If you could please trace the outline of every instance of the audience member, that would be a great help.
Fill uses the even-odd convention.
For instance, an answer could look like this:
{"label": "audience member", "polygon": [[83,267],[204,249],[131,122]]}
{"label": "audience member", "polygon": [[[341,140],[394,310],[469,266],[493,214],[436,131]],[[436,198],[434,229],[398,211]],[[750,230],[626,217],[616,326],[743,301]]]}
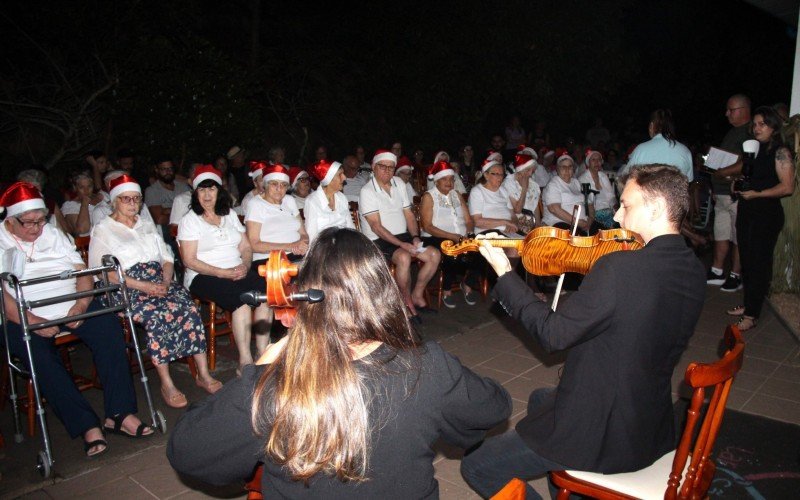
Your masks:
{"label": "audience member", "polygon": [[349,155],[344,158],[342,168],[345,175],[343,193],[350,202],[358,202],[360,194],[361,188],[369,181],[370,175],[367,171],[360,170],[361,163],[357,156],[353,155]]}
{"label": "audience member", "polygon": [[290,192],[295,201],[295,203],[300,210],[304,209],[306,199],[311,192],[311,185],[308,172],[297,165],[289,168],[290,188]]}
{"label": "audience member", "polygon": [[585,155],[587,169],[577,181],[581,184],[588,184],[590,189],[593,191],[591,198],[593,217],[602,229],[610,229],[615,227],[614,216],[617,204],[617,200],[614,188],[606,173],[602,171],[603,158],[599,151],[588,149]]}
{"label": "audience member", "polygon": [[85,171],[80,171],[71,176],[70,183],[76,195],[76,199],[65,201],[61,208],[63,214],[66,222],[66,229],[68,233],[74,236],[84,236],[89,235],[92,226],[91,221],[91,213],[95,206],[104,200],[103,191],[96,192],[92,175]]}
{"label": "audience member", "polygon": [[573,212],[576,205],[581,205],[580,215],[578,219],[578,229],[582,235],[597,232],[592,227],[585,205],[585,198],[581,190],[580,184],[574,177],[574,160],[566,152],[562,151],[556,162],[557,168],[557,175],[553,176],[543,191],[542,195],[543,205],[543,221],[545,225],[571,230],[574,223]]}
{"label": "audience member", "polygon": [[345,174],[341,164],[337,162],[324,161],[317,162],[311,169],[311,175],[318,179],[320,187],[309,196],[306,202],[305,215],[305,226],[311,243],[321,231],[329,227],[355,228],[353,217],[350,212],[348,200],[341,191],[345,182]]}

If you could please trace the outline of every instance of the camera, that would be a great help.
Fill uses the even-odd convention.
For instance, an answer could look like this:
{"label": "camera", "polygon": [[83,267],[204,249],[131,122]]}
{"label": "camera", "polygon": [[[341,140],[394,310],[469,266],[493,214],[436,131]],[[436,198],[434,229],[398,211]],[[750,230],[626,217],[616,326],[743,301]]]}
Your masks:
{"label": "camera", "polygon": [[752,189],[751,182],[751,178],[753,173],[754,161],[758,153],[760,145],[757,140],[749,140],[743,142],[743,153],[742,174],[740,178],[734,181],[733,192],[732,197],[734,200],[738,199],[738,192],[747,191]]}

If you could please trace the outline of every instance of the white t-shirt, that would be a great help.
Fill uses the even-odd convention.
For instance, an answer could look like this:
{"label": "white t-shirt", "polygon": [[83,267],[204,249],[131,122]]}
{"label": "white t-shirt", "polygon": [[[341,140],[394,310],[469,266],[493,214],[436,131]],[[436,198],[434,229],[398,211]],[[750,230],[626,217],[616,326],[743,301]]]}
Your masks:
{"label": "white t-shirt", "polygon": [[[466,235],[466,225],[463,208],[459,197],[456,190],[452,189],[446,196],[435,187],[427,192],[432,196],[433,204],[432,225],[441,230],[461,235]],[[422,236],[429,237],[430,233],[422,231]]]}
{"label": "white t-shirt", "polygon": [[[468,203],[469,209],[471,215],[479,215],[484,218],[507,220],[513,220],[512,208],[508,193],[502,185],[496,192],[491,191],[481,184],[477,184],[470,192]],[[494,227],[476,227],[476,230],[481,231],[492,229],[504,230],[505,224]]]}
{"label": "white t-shirt", "polygon": [[[81,202],[77,200],[68,200],[63,203],[61,207],[61,211],[64,216],[71,215],[78,215],[80,212]],[[107,203],[109,198],[107,193],[101,191],[103,198],[97,205],[89,204],[87,210],[90,217],[90,225],[94,224],[92,220],[92,213],[97,206],[105,202]],[[90,231],[82,234],[79,236],[85,236],[90,234]]]}
{"label": "white t-shirt", "polygon": [[545,187],[550,180],[552,174],[546,170],[543,165],[537,163],[537,166],[532,177],[535,181],[538,186],[542,189]]}
{"label": "white t-shirt", "polygon": [[[527,190],[524,195],[525,197],[523,208],[535,213],[538,207],[538,203],[541,195],[541,190],[532,175],[528,182]],[[517,180],[515,175],[508,175],[503,182],[502,187],[505,188],[510,198],[518,199],[523,196],[522,187]]]}
{"label": "white t-shirt", "polygon": [[[58,274],[66,270],[73,270],[78,266],[85,267],[83,261],[72,242],[66,234],[48,223],[43,226],[42,234],[32,243],[24,242],[15,238],[6,228],[5,224],[0,223],[0,252],[22,252],[25,262],[22,276],[16,276],[23,280]],[[76,292],[76,279],[59,280],[23,287],[24,300],[35,300],[65,295]],[[33,313],[48,320],[52,320],[65,317],[76,301],[72,300],[32,309]],[[7,259],[0,260],[0,272],[14,272],[14,269],[6,269]],[[6,287],[11,296],[16,298],[15,291]],[[29,256],[31,261],[26,261]]]}
{"label": "white t-shirt", "polygon": [[256,195],[254,190],[250,190],[252,191],[247,192],[243,198],[240,205],[241,209],[241,213],[246,217],[248,213],[248,209],[249,205]]}
{"label": "white t-shirt", "polygon": [[307,197],[304,211],[305,217],[305,227],[311,242],[317,234],[328,227],[345,227],[354,229],[354,224],[353,219],[350,213],[348,200],[343,193],[337,191],[334,195],[334,203],[335,209],[331,211],[325,191],[321,187]]}
{"label": "white t-shirt", "polygon": [[346,197],[348,201],[358,202],[361,190],[370,180],[371,176],[368,172],[363,171],[359,171],[354,178],[346,178],[342,192]]}
{"label": "white t-shirt", "polygon": [[600,191],[600,194],[592,194],[590,197],[590,202],[593,202],[595,210],[613,209],[616,202],[616,196],[612,185],[605,172],[599,171],[598,175],[600,183],[600,190],[595,184],[592,177],[591,172],[587,170],[579,179],[579,183],[589,183],[592,189]]}
{"label": "white t-shirt", "polygon": [[[242,260],[239,248],[245,229],[232,209],[227,216],[222,217],[219,226],[215,226],[205,221],[201,216],[190,210],[181,220],[178,226],[177,240],[180,242],[185,241],[197,241],[197,259],[210,265],[225,269],[232,268],[241,264]],[[188,289],[193,279],[199,274],[186,266],[184,280],[184,286]]]}
{"label": "white t-shirt", "polygon": [[156,207],[171,208],[176,196],[183,192],[191,190],[185,182],[174,180],[174,189],[170,190],[164,187],[159,180],[155,182],[145,189],[145,204],[149,207]]}
{"label": "white t-shirt", "polygon": [[[110,201],[105,199],[97,204],[90,213],[90,218],[92,227],[111,214],[113,211]],[[140,208],[139,215],[146,221],[154,222],[148,209],[142,204]]]}
{"label": "white t-shirt", "polygon": [[565,222],[549,211],[548,206],[552,204],[557,204],[568,213],[572,215],[574,206],[578,204],[582,206],[580,220],[587,220],[587,216],[583,207],[584,197],[581,191],[580,184],[577,179],[573,177],[568,185],[560,177],[556,175],[551,180],[545,188],[542,195],[543,203],[543,220],[544,224],[552,226],[560,222]]}
{"label": "white t-shirt", "polygon": [[[294,198],[297,208],[305,210],[305,205],[307,198],[300,197],[295,194],[290,195]],[[310,192],[307,196],[311,196]]]}
{"label": "white t-shirt", "polygon": [[125,271],[137,263],[154,261],[162,263],[175,261],[171,250],[164,242],[160,228],[138,216],[133,229],[115,220],[111,217],[107,217],[93,227],[89,249],[89,265],[93,267],[100,265],[102,256],[108,254],[115,256]]}
{"label": "white t-shirt", "polygon": [[191,191],[185,191],[175,196],[172,204],[170,213],[169,224],[173,224],[178,225],[186,214],[190,212],[190,208],[192,193]]}
{"label": "white t-shirt", "polygon": [[366,216],[373,213],[379,213],[381,225],[387,230],[394,235],[402,234],[408,231],[404,210],[411,209],[412,204],[408,197],[404,182],[398,177],[392,178],[390,182],[390,194],[381,188],[373,177],[361,190],[359,200],[359,208],[361,219],[361,230],[363,234],[373,241],[379,238],[372,230],[367,221]]}
{"label": "white t-shirt", "polygon": [[[285,195],[280,205],[276,205],[268,202],[261,197],[254,197],[249,206],[249,212],[246,216],[246,220],[261,223],[259,237],[261,242],[282,243],[293,243],[301,239],[300,230],[302,223],[299,216],[299,212],[294,199],[291,195]],[[253,261],[261,260],[269,258],[269,253],[259,253],[253,252]]]}

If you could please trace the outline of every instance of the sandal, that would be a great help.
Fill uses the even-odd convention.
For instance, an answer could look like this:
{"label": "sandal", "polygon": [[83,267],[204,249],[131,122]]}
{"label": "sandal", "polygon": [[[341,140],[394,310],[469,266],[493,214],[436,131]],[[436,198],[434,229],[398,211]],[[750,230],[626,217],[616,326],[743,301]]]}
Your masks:
{"label": "sandal", "polygon": [[199,377],[196,380],[196,385],[204,390],[210,394],[214,394],[222,388],[223,384],[218,380],[214,379],[210,382],[207,383],[202,381]]}
{"label": "sandal", "polygon": [[[90,458],[97,456],[107,451],[108,447],[108,442],[104,439],[97,439],[90,442],[84,439],[84,450],[87,457]],[[90,454],[90,450],[97,446],[102,446],[104,447],[100,450]]]}
{"label": "sandal", "polygon": [[741,316],[743,315],[745,311],[745,307],[741,305],[740,305],[726,311],[728,315],[735,316]]}
{"label": "sandal", "polygon": [[[122,426],[123,422],[130,414],[120,414],[120,415],[109,417],[114,422],[114,426],[110,427],[104,424],[103,427],[104,432],[124,436],[130,438],[137,439],[152,436],[155,432],[151,426],[144,423],[140,423],[136,430],[135,435],[126,430]],[[144,432],[149,429],[149,434]]]}
{"label": "sandal", "polygon": [[173,408],[180,409],[186,407],[188,404],[186,397],[183,393],[179,391],[170,396],[169,397],[162,386],[161,393],[164,400],[167,405]]}
{"label": "sandal", "polygon": [[757,319],[753,317],[746,316],[742,316],[736,324],[740,332],[744,332],[754,328],[757,326]]}

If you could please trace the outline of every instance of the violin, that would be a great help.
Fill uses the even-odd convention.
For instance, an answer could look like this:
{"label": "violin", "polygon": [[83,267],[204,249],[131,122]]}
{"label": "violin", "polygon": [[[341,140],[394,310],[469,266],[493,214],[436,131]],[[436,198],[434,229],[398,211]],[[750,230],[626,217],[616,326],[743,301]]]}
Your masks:
{"label": "violin", "polygon": [[297,302],[304,301],[311,303],[321,302],[324,298],[324,291],[316,289],[311,289],[304,291],[298,291],[292,280],[298,273],[298,265],[290,262],[284,251],[272,251],[266,264],[258,266],[258,274],[265,278],[265,287],[266,293],[261,293],[255,290],[243,293],[240,297],[246,304],[253,306],[266,302],[273,310],[275,318],[288,328],[293,326],[297,312]]}
{"label": "violin", "polygon": [[569,230],[548,226],[542,226],[528,233],[524,239],[493,238],[479,239],[466,239],[457,243],[449,240],[442,242],[441,247],[442,253],[449,256],[455,256],[465,252],[477,251],[484,240],[494,247],[507,248],[516,248],[521,256],[524,267],[529,273],[540,276],[556,276],[568,272],[587,274],[597,260],[610,252],[641,249],[644,245],[642,238],[636,233],[623,229],[600,230],[595,236],[572,236]]}

